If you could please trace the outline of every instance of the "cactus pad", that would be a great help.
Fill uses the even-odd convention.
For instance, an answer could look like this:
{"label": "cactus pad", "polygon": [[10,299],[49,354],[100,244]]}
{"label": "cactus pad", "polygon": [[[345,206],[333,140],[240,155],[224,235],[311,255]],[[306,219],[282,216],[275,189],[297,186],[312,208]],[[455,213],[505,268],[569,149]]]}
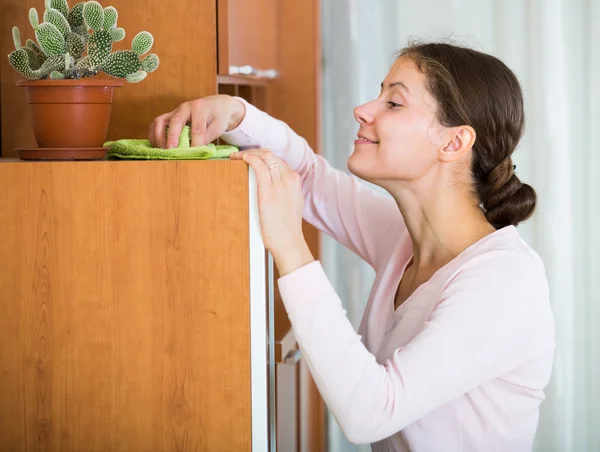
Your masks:
{"label": "cactus pad", "polygon": [[141,70],[131,74],[130,74],[125,77],[128,82],[132,83],[136,83],[141,81],[145,79],[147,75],[147,72]]}
{"label": "cactus pad", "polygon": [[67,1],[68,0],[50,0],[50,8],[52,8],[57,10],[62,14],[65,19],[68,19],[69,13],[69,7]]}
{"label": "cactus pad", "polygon": [[65,38],[71,31],[71,28],[67,20],[60,11],[51,8],[46,10],[44,14],[44,21],[51,23],[57,27]]}
{"label": "cactus pad", "polygon": [[97,31],[101,30],[104,22],[104,11],[101,5],[97,2],[92,0],[85,3],[83,9],[83,16],[84,22],[88,28]]}
{"label": "cactus pad", "polygon": [[29,39],[26,42],[26,46],[24,47],[28,52],[30,59],[30,65],[33,70],[38,69],[43,63],[47,57],[46,56],[38,45],[33,40]]}
{"label": "cactus pad", "polygon": [[32,28],[36,29],[39,25],[39,19],[37,11],[34,7],[29,10],[29,20],[32,27]]}
{"label": "cactus pad", "polygon": [[33,80],[39,79],[40,77],[39,73],[31,69],[29,65],[28,53],[25,49],[21,48],[14,51],[9,54],[9,63],[15,70],[28,79]]}
{"label": "cactus pad", "polygon": [[66,37],[66,48],[67,52],[77,59],[81,57],[85,48],[85,44],[82,37],[79,34],[71,32]]}
{"label": "cactus pad", "polygon": [[120,50],[111,54],[102,62],[101,69],[106,73],[114,77],[123,78],[138,71],[140,69],[141,65],[138,55],[130,51]]}
{"label": "cactus pad", "polygon": [[112,48],[112,39],[110,33],[104,29],[99,31],[95,31],[89,38],[88,45],[88,54],[90,57],[90,62],[95,66],[100,64],[110,55]]}
{"label": "cactus pad", "polygon": [[108,30],[116,27],[117,20],[118,18],[118,13],[117,11],[114,7],[110,6],[104,9],[104,14],[103,29]]}
{"label": "cactus pad", "polygon": [[74,6],[69,13],[68,18],[69,24],[71,25],[72,29],[81,26],[85,26],[83,18],[83,9],[85,4],[86,3],[82,2],[75,5]]}
{"label": "cactus pad", "polygon": [[75,65],[76,70],[77,69],[87,69],[92,67],[89,57],[89,55],[87,55],[79,59]]}
{"label": "cactus pad", "polygon": [[74,27],[72,28],[72,32],[75,33],[81,37],[84,43],[84,46],[88,41],[90,36],[85,25],[80,25],[82,26]]}
{"label": "cactus pad", "polygon": [[159,64],[159,59],[157,55],[153,53],[146,56],[141,62],[141,69],[146,72],[150,73],[154,71],[158,68]]}
{"label": "cactus pad", "polygon": [[45,59],[45,55],[43,59],[38,58],[38,54],[32,49],[26,46],[21,48],[26,51],[28,56],[28,63],[29,67],[33,70],[39,69],[39,68]]}
{"label": "cactus pad", "polygon": [[64,55],[54,55],[47,58],[42,65],[39,70],[40,75],[40,79],[46,76],[53,71],[62,71],[64,68]]}
{"label": "cactus pad", "polygon": [[29,47],[35,51],[39,53],[43,53],[41,49],[36,42],[30,39],[27,39],[26,44],[27,47]]}
{"label": "cactus pad", "polygon": [[22,47],[21,42],[21,37],[20,32],[17,26],[13,26],[12,31],[13,42],[16,50],[20,49]]}
{"label": "cactus pad", "polygon": [[123,40],[125,36],[125,30],[122,28],[113,28],[109,30],[113,42],[117,42]]}
{"label": "cactus pad", "polygon": [[146,31],[142,31],[135,36],[132,41],[131,48],[134,53],[140,56],[148,52],[151,48],[154,40],[152,35]]}
{"label": "cactus pad", "polygon": [[36,38],[42,50],[47,56],[63,54],[66,49],[64,37],[58,28],[50,23],[46,22],[39,25],[35,30]]}

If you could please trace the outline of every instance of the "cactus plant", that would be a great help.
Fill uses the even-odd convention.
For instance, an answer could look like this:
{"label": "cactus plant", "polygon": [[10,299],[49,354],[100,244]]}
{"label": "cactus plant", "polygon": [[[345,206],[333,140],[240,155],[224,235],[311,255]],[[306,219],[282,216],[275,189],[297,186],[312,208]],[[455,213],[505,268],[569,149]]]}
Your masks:
{"label": "cactus plant", "polygon": [[38,43],[28,38],[24,47],[21,41],[21,33],[17,27],[13,27],[12,34],[15,50],[8,55],[10,65],[23,76],[31,80],[46,79],[77,79],[94,76],[100,72],[135,83],[140,81],[159,67],[159,57],[153,53],[146,55],[153,47],[154,37],[147,31],[140,32],[132,39],[131,50],[113,50],[113,43],[125,39],[125,29],[117,27],[118,11],[112,6],[104,8],[95,0],[79,2],[70,9],[67,0],[44,0],[45,9],[42,23],[35,7],[29,10],[29,20]]}

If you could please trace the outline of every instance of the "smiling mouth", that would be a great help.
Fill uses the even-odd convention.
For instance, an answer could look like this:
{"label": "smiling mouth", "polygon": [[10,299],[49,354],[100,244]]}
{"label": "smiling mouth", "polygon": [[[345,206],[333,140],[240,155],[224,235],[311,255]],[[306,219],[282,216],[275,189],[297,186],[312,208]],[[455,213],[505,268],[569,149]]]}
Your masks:
{"label": "smiling mouth", "polygon": [[377,144],[380,142],[376,141],[372,141],[362,137],[358,137],[355,141],[354,143],[357,144]]}

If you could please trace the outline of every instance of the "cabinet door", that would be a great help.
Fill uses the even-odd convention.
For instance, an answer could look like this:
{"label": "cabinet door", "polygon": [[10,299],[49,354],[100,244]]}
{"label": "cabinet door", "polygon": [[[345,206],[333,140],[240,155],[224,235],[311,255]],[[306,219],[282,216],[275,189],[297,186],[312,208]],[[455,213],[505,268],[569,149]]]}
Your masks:
{"label": "cabinet door", "polygon": [[255,183],[246,164],[238,161],[114,161],[82,162],[0,162],[0,347],[0,451],[86,452],[91,451],[239,452],[267,450],[267,428],[265,328],[264,248],[260,242]]}
{"label": "cabinet door", "polygon": [[276,44],[277,36],[277,16],[278,0],[217,0],[218,34],[218,74],[222,75],[237,74],[236,68],[247,66],[258,72],[245,75],[272,76],[274,72],[264,73],[259,71],[270,71],[278,69]]}

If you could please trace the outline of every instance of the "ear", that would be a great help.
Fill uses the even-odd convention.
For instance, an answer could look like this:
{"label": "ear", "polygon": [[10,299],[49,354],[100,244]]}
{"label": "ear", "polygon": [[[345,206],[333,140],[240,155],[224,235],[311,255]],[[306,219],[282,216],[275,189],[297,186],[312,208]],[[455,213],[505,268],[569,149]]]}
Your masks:
{"label": "ear", "polygon": [[470,126],[460,126],[449,129],[450,135],[450,140],[438,152],[440,160],[444,162],[453,162],[458,160],[471,150],[476,138],[475,130]]}

